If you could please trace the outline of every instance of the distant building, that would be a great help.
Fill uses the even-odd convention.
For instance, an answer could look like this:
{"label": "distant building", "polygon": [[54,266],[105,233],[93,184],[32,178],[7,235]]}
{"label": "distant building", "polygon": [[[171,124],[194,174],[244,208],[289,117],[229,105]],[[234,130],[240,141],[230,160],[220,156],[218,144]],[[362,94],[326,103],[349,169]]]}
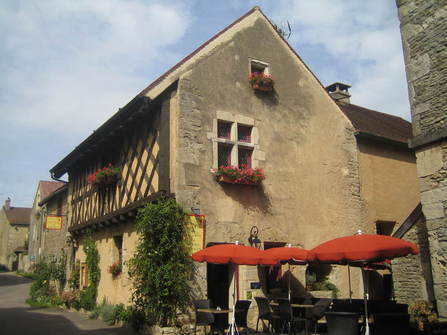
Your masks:
{"label": "distant building", "polygon": [[[67,186],[65,182],[54,181],[39,181],[34,200],[31,218],[29,240],[29,255],[30,263],[34,265],[41,255],[59,253],[61,248],[63,248],[63,244],[60,240],[65,240],[66,228],[66,215]],[[49,215],[57,216],[61,217],[61,228],[53,227],[47,228],[46,223]],[[61,235],[65,236],[62,239]]]}
{"label": "distant building", "polygon": [[0,211],[0,267],[10,270],[15,271],[26,268],[28,248],[28,235],[30,220],[31,208],[19,207],[11,207],[11,198],[8,198]]}

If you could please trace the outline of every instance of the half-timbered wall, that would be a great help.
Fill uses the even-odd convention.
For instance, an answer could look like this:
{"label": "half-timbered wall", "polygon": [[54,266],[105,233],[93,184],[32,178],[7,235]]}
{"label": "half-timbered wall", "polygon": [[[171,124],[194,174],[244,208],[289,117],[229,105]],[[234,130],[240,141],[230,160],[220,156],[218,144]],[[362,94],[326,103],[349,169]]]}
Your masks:
{"label": "half-timbered wall", "polygon": [[[72,183],[71,196],[71,226],[83,224],[119,210],[160,190],[159,152],[160,148],[159,113],[154,114],[127,127],[128,129],[111,144],[102,147],[102,152],[71,171],[69,179]],[[108,188],[100,189],[87,182],[87,177],[96,171],[110,164],[121,167],[121,177],[117,184]]]}

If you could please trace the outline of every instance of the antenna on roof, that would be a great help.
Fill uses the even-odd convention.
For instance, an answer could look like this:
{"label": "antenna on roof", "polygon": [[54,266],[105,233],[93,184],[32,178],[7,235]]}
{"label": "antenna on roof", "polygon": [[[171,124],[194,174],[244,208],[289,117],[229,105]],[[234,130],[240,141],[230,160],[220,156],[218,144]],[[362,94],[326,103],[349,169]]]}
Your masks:
{"label": "antenna on roof", "polygon": [[292,34],[292,29],[289,20],[285,20],[287,21],[281,23],[281,25],[273,24],[276,31],[285,39],[289,39]]}

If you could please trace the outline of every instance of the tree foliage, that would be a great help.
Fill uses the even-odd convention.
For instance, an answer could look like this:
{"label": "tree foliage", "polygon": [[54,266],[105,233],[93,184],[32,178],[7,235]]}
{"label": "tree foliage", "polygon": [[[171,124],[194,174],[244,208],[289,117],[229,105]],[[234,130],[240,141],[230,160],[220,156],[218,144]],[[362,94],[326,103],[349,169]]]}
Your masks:
{"label": "tree foliage", "polygon": [[140,235],[135,254],[129,262],[129,274],[134,284],[134,289],[132,297],[135,309],[145,315],[147,322],[159,324],[163,326],[173,325],[177,314],[186,310],[189,303],[189,287],[188,282],[191,276],[192,266],[189,253],[191,244],[188,227],[187,215],[179,204],[173,199],[163,199],[155,203],[150,203],[139,211],[136,222],[136,230]]}

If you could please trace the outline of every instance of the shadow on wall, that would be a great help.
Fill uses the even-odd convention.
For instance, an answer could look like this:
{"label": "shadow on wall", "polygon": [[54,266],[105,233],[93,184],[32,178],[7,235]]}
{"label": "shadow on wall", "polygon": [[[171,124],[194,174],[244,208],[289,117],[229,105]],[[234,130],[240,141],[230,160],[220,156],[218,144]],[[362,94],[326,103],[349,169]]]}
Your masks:
{"label": "shadow on wall", "polygon": [[254,90],[254,94],[260,99],[267,105],[270,107],[271,107],[275,106],[279,104],[279,97],[275,89],[272,89],[274,90],[270,92],[266,92]]}
{"label": "shadow on wall", "polygon": [[237,184],[221,184],[221,186],[226,195],[237,201],[242,205],[247,208],[257,210],[265,214],[271,214],[271,203],[269,198],[266,193],[263,185],[254,186]]}
{"label": "shadow on wall", "polygon": [[275,279],[271,276],[274,271],[274,267],[258,266],[258,276],[260,280],[261,284],[261,288],[263,293],[266,297],[273,298],[287,298],[288,294],[289,277],[290,275],[290,283],[291,297],[304,297],[306,294],[306,289],[302,282],[295,277],[292,272],[288,270],[281,274],[280,272],[275,284]]}

